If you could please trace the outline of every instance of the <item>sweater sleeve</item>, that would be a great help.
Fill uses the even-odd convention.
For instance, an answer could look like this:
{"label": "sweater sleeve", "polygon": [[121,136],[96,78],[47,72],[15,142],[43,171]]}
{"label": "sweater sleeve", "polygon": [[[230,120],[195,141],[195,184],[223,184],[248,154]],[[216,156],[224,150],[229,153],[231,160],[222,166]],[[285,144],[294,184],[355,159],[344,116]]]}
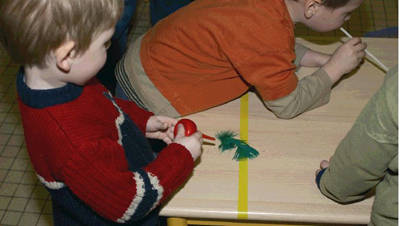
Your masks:
{"label": "sweater sleeve", "polygon": [[169,197],[177,189],[181,186],[191,173],[194,166],[192,158],[189,152],[181,145],[173,143],[163,149],[155,160],[143,168],[133,172],[129,171],[122,147],[115,142],[107,139],[97,141],[80,146],[78,151],[74,151],[62,169],[62,179],[72,192],[87,205],[100,215],[110,220],[120,223],[131,223],[142,218],[158,205]]}
{"label": "sweater sleeve", "polygon": [[295,90],[288,95],[282,98],[275,100],[265,100],[264,102],[267,107],[275,114],[280,118],[290,119],[306,111],[312,110],[329,102],[331,90],[332,82],[329,77],[323,69],[320,69],[310,75],[305,77],[299,81],[297,86]]}
{"label": "sweater sleeve", "polygon": [[371,99],[360,114],[352,128],[346,136],[341,142],[331,160],[330,165],[320,176],[319,186],[322,193],[326,196],[338,202],[345,203],[352,202],[364,198],[368,191],[376,185],[381,182],[385,175],[391,172],[397,173],[397,167],[394,171],[390,166],[397,157],[397,125],[397,74],[394,76],[388,76],[384,84],[376,94]]}
{"label": "sweater sleeve", "polygon": [[143,133],[145,133],[147,122],[149,118],[153,115],[155,115],[153,113],[145,110],[136,105],[133,101],[129,101],[118,98],[115,98],[116,101],[118,105],[122,108],[125,113],[127,113]]}
{"label": "sweater sleeve", "polygon": [[305,46],[299,43],[295,43],[295,49],[296,59],[295,59],[294,63],[298,69],[299,69],[301,61],[304,56],[309,49]]}

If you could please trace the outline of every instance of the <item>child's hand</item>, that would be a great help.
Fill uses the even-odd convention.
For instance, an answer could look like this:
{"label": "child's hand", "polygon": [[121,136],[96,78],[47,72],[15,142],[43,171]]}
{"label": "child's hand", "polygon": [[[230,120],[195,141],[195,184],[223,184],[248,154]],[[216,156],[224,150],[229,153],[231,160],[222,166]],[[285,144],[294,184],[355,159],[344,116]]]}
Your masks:
{"label": "child's hand", "polygon": [[201,153],[201,146],[203,142],[201,132],[196,132],[189,136],[184,136],[185,130],[182,124],[178,124],[178,131],[174,140],[174,142],[182,145],[187,149],[188,149],[192,156],[194,162],[200,155]]}
{"label": "child's hand", "polygon": [[315,173],[316,177],[320,171],[324,169],[329,167],[330,163],[329,161],[325,160],[324,160],[320,162],[320,169],[317,169]]}
{"label": "child's hand", "polygon": [[345,74],[350,72],[359,65],[365,55],[365,49],[367,48],[367,44],[362,42],[360,38],[352,38],[338,48],[336,50],[333,55],[330,59],[323,67],[323,68],[327,73],[331,79],[334,84],[337,81]]}
{"label": "child's hand", "polygon": [[174,137],[173,132],[174,127],[177,122],[177,120],[176,119],[164,116],[151,116],[148,121],[146,125],[146,137],[156,139],[162,140],[169,145],[172,141]]}

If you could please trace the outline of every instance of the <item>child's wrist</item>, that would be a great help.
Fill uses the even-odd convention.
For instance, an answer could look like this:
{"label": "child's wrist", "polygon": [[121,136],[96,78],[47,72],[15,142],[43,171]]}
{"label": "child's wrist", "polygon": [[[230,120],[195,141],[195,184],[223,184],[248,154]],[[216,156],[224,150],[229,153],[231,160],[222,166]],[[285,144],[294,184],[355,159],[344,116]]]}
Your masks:
{"label": "child's wrist", "polygon": [[331,57],[331,55],[327,54],[322,54],[322,56],[320,58],[320,62],[319,62],[321,67],[327,63]]}
{"label": "child's wrist", "polygon": [[331,80],[333,85],[336,81],[338,81],[339,80],[342,75],[342,74],[335,69],[335,67],[333,67],[329,64],[325,64],[322,68],[327,74]]}

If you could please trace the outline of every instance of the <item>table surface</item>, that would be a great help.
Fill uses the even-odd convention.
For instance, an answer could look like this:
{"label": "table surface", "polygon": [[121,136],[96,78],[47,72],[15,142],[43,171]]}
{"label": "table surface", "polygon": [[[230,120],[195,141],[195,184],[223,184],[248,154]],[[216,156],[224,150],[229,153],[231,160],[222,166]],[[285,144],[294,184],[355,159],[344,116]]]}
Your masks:
{"label": "table surface", "polygon": [[[360,224],[369,222],[369,218],[373,197],[351,205],[340,205],[323,196],[315,185],[315,172],[321,160],[330,158],[339,142],[346,134],[366,103],[382,83],[385,73],[366,60],[361,67],[344,79],[333,88],[330,102],[326,105],[303,114],[293,119],[287,120],[279,119],[266,109],[256,95],[249,93],[248,131],[248,143],[261,153],[258,157],[248,161],[248,219],[266,221],[326,223],[343,223]],[[238,202],[239,162],[232,160],[233,151],[221,153],[218,149],[218,141],[213,145],[203,145],[203,154],[190,179],[176,195],[162,208],[161,215],[183,217],[187,218],[238,219]],[[212,136],[223,130],[240,131],[240,98],[223,105],[186,117],[195,121],[201,131]],[[390,68],[397,64],[397,39],[363,38],[368,45],[368,50]],[[340,43],[340,40],[312,40],[298,39],[298,41],[313,49],[328,53],[332,53]],[[300,78],[311,73],[315,69],[302,67],[297,74]]]}

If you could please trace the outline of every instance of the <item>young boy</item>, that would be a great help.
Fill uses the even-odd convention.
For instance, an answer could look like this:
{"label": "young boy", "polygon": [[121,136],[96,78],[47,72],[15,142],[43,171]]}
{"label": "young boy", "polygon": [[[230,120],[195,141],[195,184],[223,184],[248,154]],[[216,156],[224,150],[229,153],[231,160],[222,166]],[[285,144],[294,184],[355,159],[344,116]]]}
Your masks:
{"label": "young boy", "polygon": [[321,170],[317,170],[316,182],[322,193],[329,198],[340,203],[349,203],[361,200],[371,193],[369,191],[375,188],[375,198],[373,206],[369,225],[398,226],[398,68],[395,67],[386,74],[384,83],[374,96],[370,100],[361,113],[352,128],[341,142],[330,161],[323,160],[320,164]]}
{"label": "young boy", "polygon": [[[113,98],[108,91],[93,78],[105,62],[107,49],[117,21],[123,8],[123,0],[1,0],[0,5],[0,41],[15,62],[23,65],[17,77],[18,100],[23,124],[27,148],[34,168],[40,180],[51,194],[53,205],[54,225],[112,225],[117,224],[158,226],[158,213],[152,210],[165,201],[182,185],[192,172],[195,160],[200,156],[202,140],[199,132],[185,138],[183,128],[179,127],[178,135],[174,138],[172,129],[176,123],[175,119],[155,115],[143,110],[132,103]],[[151,150],[145,137],[161,139],[170,144],[156,156]]]}
{"label": "young boy", "polygon": [[[117,87],[117,95],[125,95],[139,105],[156,113],[175,117],[201,111],[235,99],[254,87],[268,108],[281,118],[291,118],[305,111],[321,106],[329,101],[330,87],[344,75],[354,69],[364,57],[366,45],[356,38],[350,40],[336,50],[332,56],[316,52],[297,45],[295,54],[294,23],[303,23],[314,30],[322,32],[333,30],[340,27],[350,16],[351,12],[360,6],[363,0],[262,0],[258,1],[248,0],[196,0],[160,21],[141,38],[131,45],[117,67],[116,76],[120,87]],[[296,76],[295,71],[297,65],[321,67],[321,69],[299,81]]]}

